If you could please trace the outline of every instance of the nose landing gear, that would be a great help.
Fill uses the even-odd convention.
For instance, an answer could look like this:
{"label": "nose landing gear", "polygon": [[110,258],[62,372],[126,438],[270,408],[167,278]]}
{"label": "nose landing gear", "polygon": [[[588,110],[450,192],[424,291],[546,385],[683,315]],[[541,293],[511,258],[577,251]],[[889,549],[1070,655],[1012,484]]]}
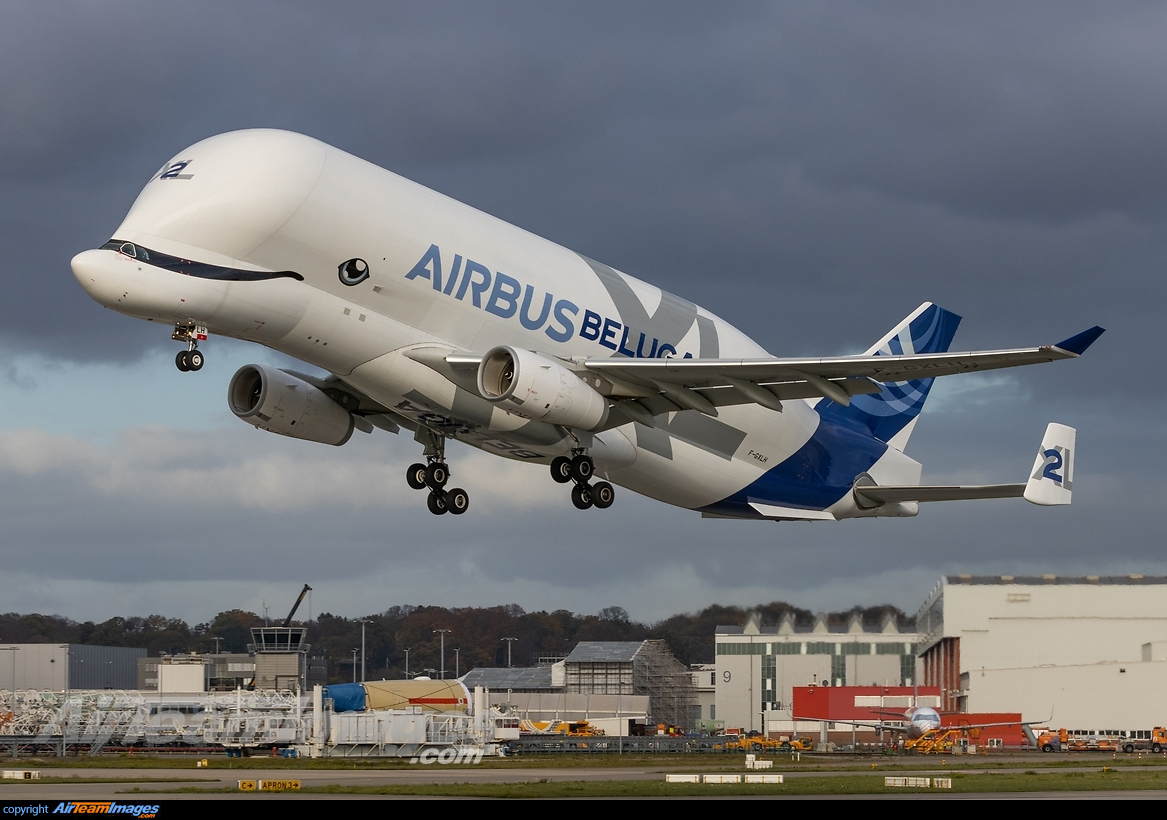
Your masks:
{"label": "nose landing gear", "polygon": [[183,372],[194,372],[202,369],[205,360],[203,355],[198,349],[198,341],[205,341],[208,337],[207,327],[191,323],[185,324],[176,324],[171,339],[187,343],[187,350],[181,351],[177,354],[175,361],[177,368]]}
{"label": "nose landing gear", "polygon": [[408,468],[406,478],[409,486],[416,490],[429,489],[427,500],[428,509],[435,515],[441,515],[447,512],[457,515],[464,513],[469,507],[469,498],[467,492],[461,488],[445,489],[450,476],[449,469],[445,462],[445,437],[426,428],[424,440],[426,444],[425,453],[427,464],[415,463]]}
{"label": "nose landing gear", "polygon": [[572,502],[578,509],[585,510],[594,506],[599,509],[605,509],[611,506],[614,501],[614,487],[604,480],[590,485],[590,480],[594,474],[594,462],[581,448],[573,448],[572,457],[560,456],[553,459],[551,466],[551,477],[558,483],[575,482],[571,494]]}

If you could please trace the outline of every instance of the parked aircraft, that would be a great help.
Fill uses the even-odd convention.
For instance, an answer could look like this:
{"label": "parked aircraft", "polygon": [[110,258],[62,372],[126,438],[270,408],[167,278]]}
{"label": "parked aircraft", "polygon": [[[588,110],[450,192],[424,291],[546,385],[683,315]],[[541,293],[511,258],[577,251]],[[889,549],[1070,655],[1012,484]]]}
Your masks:
{"label": "parked aircraft", "polygon": [[[876,710],[872,711],[883,716],[881,719],[870,721],[856,721],[810,717],[795,717],[799,721],[819,721],[904,734],[908,739],[915,739],[942,729],[942,715],[936,708],[914,705],[901,713]],[[970,723],[963,721],[949,728],[967,730],[1006,726],[1014,726],[1025,727],[1047,722],[1047,720]]]}
{"label": "parked aircraft", "polygon": [[178,153],[153,175],[108,244],[73,257],[71,270],[93,299],[119,313],[172,326],[179,370],[197,372],[205,362],[200,344],[213,334],[249,340],[290,355],[331,374],[323,377],[252,364],[239,369],[228,386],[228,406],[242,421],[281,435],[334,445],[347,443],[354,430],[411,431],[425,455],[405,473],[409,487],[428,491],[428,507],[434,514],[466,512],[467,491],[448,487],[447,442],[454,439],[507,458],[549,464],[553,480],[570,486],[576,508],[607,508],[614,502],[613,484],[713,517],[813,520],[917,515],[919,501],[1022,496],[1037,504],[1069,504],[1072,489],[1074,430],[1050,424],[1027,483],[982,486],[920,487],[921,465],[903,452],[935,377],[1079,357],[1103,331],[1098,326],[1051,346],[950,354],[960,316],[925,302],[860,356],[776,358],[736,328],[698,306],[306,136],[274,130],[248,130],[212,137]]}

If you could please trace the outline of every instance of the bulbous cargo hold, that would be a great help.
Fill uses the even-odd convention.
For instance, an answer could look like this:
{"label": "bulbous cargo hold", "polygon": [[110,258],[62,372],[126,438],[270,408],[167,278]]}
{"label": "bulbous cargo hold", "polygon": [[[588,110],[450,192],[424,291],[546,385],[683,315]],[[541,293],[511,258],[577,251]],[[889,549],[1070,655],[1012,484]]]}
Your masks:
{"label": "bulbous cargo hold", "polygon": [[586,430],[596,429],[606,420],[608,411],[607,400],[572,371],[555,361],[532,351],[506,346],[492,348],[482,359],[477,378],[479,392],[485,398],[524,418]]}
{"label": "bulbous cargo hold", "polygon": [[465,713],[471,711],[471,700],[469,690],[458,680],[446,680],[412,679],[408,680],[376,681],[330,685],[323,688],[323,698],[332,700],[334,712],[346,712],[375,710],[398,710],[413,706],[420,706],[426,711],[446,713],[451,712]]}
{"label": "bulbous cargo hold", "polygon": [[228,391],[228,403],[231,410],[238,418],[260,429],[294,438],[339,446],[347,442],[352,434],[355,424],[351,414],[316,387],[285,371],[260,365],[251,364],[240,368],[232,378]]}

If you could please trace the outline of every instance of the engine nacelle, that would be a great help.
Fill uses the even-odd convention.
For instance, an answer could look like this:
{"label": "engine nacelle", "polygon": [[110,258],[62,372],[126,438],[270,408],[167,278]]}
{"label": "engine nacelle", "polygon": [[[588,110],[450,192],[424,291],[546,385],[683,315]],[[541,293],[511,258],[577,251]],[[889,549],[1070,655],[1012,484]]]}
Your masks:
{"label": "engine nacelle", "polygon": [[231,410],[237,417],[258,428],[289,437],[340,446],[348,441],[354,429],[354,420],[350,413],[316,387],[289,373],[275,368],[252,364],[240,368],[232,378],[228,391],[228,403]]}
{"label": "engine nacelle", "polygon": [[524,418],[586,430],[597,429],[607,419],[608,401],[570,370],[553,360],[531,351],[505,346],[493,348],[484,357],[478,369],[477,384],[481,396]]}

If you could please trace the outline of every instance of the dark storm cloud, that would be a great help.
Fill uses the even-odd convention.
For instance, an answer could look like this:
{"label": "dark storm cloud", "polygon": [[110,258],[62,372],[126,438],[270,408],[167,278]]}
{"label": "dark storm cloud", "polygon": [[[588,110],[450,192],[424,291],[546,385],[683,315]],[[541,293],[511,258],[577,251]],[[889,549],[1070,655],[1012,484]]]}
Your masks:
{"label": "dark storm cloud", "polygon": [[[863,587],[878,573],[1000,572],[1022,566],[1041,571],[1130,571],[1163,566],[1155,508],[1165,488],[1153,469],[1167,444],[1157,430],[1165,393],[1157,374],[1167,262],[1167,54],[1159,42],[1167,17],[1162,4],[583,3],[249,3],[10,3],[0,15],[0,159],[0,345],[5,353],[124,363],[170,344],[167,329],[103,311],[80,290],[67,269],[70,256],[109,237],[152,172],[197,139],[237,128],[277,126],[311,135],[700,303],[739,326],[777,355],[821,355],[861,351],[925,299],[966,316],[955,345],[967,349],[1049,344],[1098,322],[1110,330],[1085,358],[938,390],[909,447],[928,481],[1020,481],[1047,420],[1079,425],[1080,470],[1073,509],[1039,510],[1019,502],[926,506],[917,520],[814,525],[713,522],[624,493],[596,533],[596,519],[579,516],[541,475],[515,476],[511,496],[499,495],[489,462],[460,456],[455,470],[478,470],[473,514],[435,524],[399,479],[416,449],[409,440],[374,436],[333,452],[240,428],[220,435],[138,430],[109,449],[67,439],[68,430],[0,441],[2,541],[14,572],[105,581],[212,580],[225,576],[299,579],[300,565],[349,583],[371,569],[418,571],[439,554],[442,571],[469,573],[495,583],[608,589],[617,581],[658,597],[658,614],[703,606],[700,589]],[[203,379],[129,401],[112,392],[83,399],[126,408],[127,426],[164,422],[183,390],[223,392],[225,385]],[[689,571],[698,597],[668,604],[665,577]],[[30,393],[28,370],[0,368],[7,400]],[[910,608],[926,590],[912,588],[897,603]],[[298,488],[296,477],[322,475],[332,479]],[[336,487],[361,487],[360,499],[346,498]],[[187,557],[193,531],[203,553]]]}
{"label": "dark storm cloud", "polygon": [[[964,6],[839,4],[742,5],[596,4],[568,7],[515,4],[198,4],[178,6],[125,3],[9,5],[0,39],[0,71],[17,80],[0,87],[0,210],[8,249],[0,310],[4,339],[80,358],[133,356],[147,340],[146,331],[95,309],[66,273],[71,253],[107,238],[150,173],[186,144],[233,127],[272,126],[302,130],[709,305],[773,346],[794,347],[813,325],[794,316],[776,333],[749,293],[812,299],[823,286],[851,289],[858,299],[833,306],[844,330],[867,308],[891,320],[921,300],[950,292],[964,311],[1004,285],[1028,313],[1039,298],[1050,305],[1050,284],[1084,288],[1077,302],[1106,303],[1092,283],[1119,262],[1131,278],[1162,262],[1157,243],[1130,233],[1162,229],[1167,118],[1162,85],[1167,59],[1153,39],[1167,12],[1154,4],[1100,8],[1089,5]],[[62,321],[47,324],[24,305],[51,301]],[[1072,241],[1083,231],[1109,253],[1104,261]]]}

